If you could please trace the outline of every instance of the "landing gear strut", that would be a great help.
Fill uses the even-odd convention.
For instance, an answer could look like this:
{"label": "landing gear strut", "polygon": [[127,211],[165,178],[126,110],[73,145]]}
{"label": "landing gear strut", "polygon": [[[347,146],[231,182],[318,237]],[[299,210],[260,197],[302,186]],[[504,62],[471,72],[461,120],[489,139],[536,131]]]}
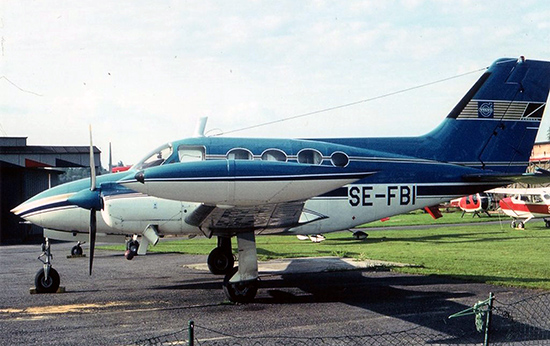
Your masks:
{"label": "landing gear strut", "polygon": [[207,261],[208,267],[211,273],[218,275],[227,274],[231,272],[233,268],[235,260],[232,253],[231,244],[231,238],[218,236],[218,246],[211,251],[208,257]]}
{"label": "landing gear strut", "polygon": [[[37,293],[54,293],[58,290],[60,283],[60,279],[59,275],[56,270],[52,267],[51,262],[52,256],[50,248],[49,239],[45,237],[45,241],[42,245],[42,253],[38,258],[43,264],[43,268],[38,271],[35,276],[35,284]],[[46,259],[42,259],[43,256]]]}
{"label": "landing gear strut", "polygon": [[230,279],[238,273],[238,267],[235,267],[225,276],[223,286],[224,292],[229,300],[239,303],[248,303],[252,301],[255,297],[257,293],[258,287],[258,278],[250,280],[245,281],[231,282]]}
{"label": "landing gear strut", "polygon": [[254,232],[247,232],[237,234],[239,257],[239,266],[232,269],[225,277],[223,287],[225,294],[230,301],[241,303],[246,303],[250,302],[255,298],[258,288],[258,268],[257,255]]}

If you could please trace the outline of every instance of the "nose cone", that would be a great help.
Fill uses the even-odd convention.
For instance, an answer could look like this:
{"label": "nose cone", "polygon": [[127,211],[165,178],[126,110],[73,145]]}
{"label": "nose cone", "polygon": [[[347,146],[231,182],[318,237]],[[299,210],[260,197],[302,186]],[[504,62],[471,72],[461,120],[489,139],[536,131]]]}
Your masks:
{"label": "nose cone", "polygon": [[26,202],[23,203],[10,210],[10,212],[18,216],[20,216],[25,209],[27,208],[26,204],[28,203]]}
{"label": "nose cone", "polygon": [[58,208],[62,208],[68,204],[67,199],[72,194],[64,194],[52,195],[49,193],[50,189],[39,194],[19,205],[11,210],[12,213],[25,219],[31,221],[30,218],[35,215],[39,214],[49,209]]}

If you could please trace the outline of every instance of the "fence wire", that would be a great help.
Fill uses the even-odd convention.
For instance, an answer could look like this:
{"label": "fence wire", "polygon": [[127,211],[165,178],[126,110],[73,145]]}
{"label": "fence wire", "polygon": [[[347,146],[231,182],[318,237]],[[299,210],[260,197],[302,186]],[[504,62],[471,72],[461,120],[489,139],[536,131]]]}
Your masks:
{"label": "fence wire", "polygon": [[[406,330],[376,334],[315,337],[262,336],[258,337],[232,335],[196,324],[194,324],[194,340],[189,343],[189,331],[187,327],[175,332],[137,341],[134,345],[182,345],[219,346],[223,345],[240,346],[280,346],[285,345],[295,346],[310,345],[314,346],[369,345],[482,345],[484,341],[484,333],[476,333],[457,331],[452,335],[419,327]],[[488,330],[489,338],[487,345],[550,345],[550,293],[545,293],[509,304],[501,303],[496,299],[493,306],[491,323]]]}

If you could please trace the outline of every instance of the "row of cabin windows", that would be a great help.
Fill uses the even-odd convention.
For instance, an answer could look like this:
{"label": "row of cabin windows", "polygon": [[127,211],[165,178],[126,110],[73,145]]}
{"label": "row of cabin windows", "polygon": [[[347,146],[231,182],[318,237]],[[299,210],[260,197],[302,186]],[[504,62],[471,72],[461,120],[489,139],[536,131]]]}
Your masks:
{"label": "row of cabin windows", "polygon": [[[196,161],[205,160],[205,154],[204,147],[200,147],[180,146],[178,149],[178,154],[180,162]],[[322,154],[318,151],[313,149],[302,149],[297,156],[298,163],[320,165],[323,160]],[[288,158],[286,153],[277,149],[270,149],[263,152],[261,156],[261,160],[268,161],[275,161],[286,162]],[[236,148],[229,151],[226,156],[228,160],[253,160],[253,154],[249,150],[242,148]],[[334,152],[331,156],[331,161],[334,166],[341,167],[347,166],[349,162],[349,157],[344,152]]]}

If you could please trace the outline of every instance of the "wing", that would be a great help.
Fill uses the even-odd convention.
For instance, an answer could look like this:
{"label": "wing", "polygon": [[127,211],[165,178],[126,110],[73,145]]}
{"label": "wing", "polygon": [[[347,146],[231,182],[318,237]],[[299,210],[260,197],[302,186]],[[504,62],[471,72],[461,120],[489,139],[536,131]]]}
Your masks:
{"label": "wing", "polygon": [[186,223],[201,228],[202,230],[211,234],[233,234],[245,231],[256,230],[263,230],[263,233],[277,233],[289,228],[327,218],[326,216],[310,210],[304,209],[304,201],[298,202],[291,202],[244,207],[238,207],[224,208],[202,204],[189,215],[185,220]]}

